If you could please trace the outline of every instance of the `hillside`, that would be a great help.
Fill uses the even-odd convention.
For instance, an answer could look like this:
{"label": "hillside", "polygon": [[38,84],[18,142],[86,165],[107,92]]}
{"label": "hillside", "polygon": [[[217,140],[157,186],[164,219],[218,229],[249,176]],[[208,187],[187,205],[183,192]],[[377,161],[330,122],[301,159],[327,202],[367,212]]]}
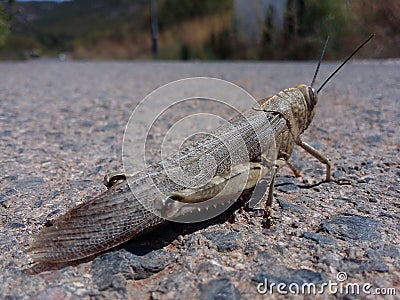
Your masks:
{"label": "hillside", "polygon": [[29,48],[34,47],[39,49],[44,54],[50,54],[60,52],[74,52],[75,47],[94,37],[106,35],[110,30],[117,31],[122,24],[133,22],[141,25],[136,29],[141,30],[143,22],[140,21],[142,15],[147,6],[148,0],[142,0],[131,1],[125,0],[115,0],[111,1],[103,0],[94,1],[86,0],[80,0],[60,3],[50,2],[18,2],[13,5],[12,10],[12,34],[8,46],[10,49],[15,48]]}

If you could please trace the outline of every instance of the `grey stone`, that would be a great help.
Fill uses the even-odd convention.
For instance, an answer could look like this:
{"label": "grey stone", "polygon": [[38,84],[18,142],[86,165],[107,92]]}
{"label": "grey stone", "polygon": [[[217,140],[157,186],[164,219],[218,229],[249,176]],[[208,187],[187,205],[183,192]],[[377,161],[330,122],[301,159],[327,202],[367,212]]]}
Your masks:
{"label": "grey stone", "polygon": [[249,256],[253,256],[255,254],[256,248],[254,244],[254,242],[250,241],[251,242],[247,242],[243,250],[245,254]]}
{"label": "grey stone", "polygon": [[340,271],[346,272],[347,273],[353,275],[357,273],[368,272],[376,271],[381,272],[389,272],[389,268],[383,261],[373,260],[366,260],[350,258],[343,258],[340,263]]}
{"label": "grey stone", "polygon": [[50,195],[47,197],[47,200],[52,200],[61,194],[60,191],[51,191]]}
{"label": "grey stone", "polygon": [[[114,252],[106,253],[99,256],[92,262],[91,268],[91,272],[93,276],[93,280],[96,284],[100,290],[104,290],[115,287],[117,288],[121,288],[121,280],[116,278],[122,275],[125,279],[133,279],[133,272],[127,260],[126,260],[124,251],[116,251]],[[114,283],[117,283],[117,286],[114,286]]]}
{"label": "grey stone", "polygon": [[371,135],[373,136],[369,136],[365,138],[364,139],[365,143],[369,144],[372,145],[370,144],[375,144],[380,143],[384,141],[382,137],[378,135]]}
{"label": "grey stone", "polygon": [[126,280],[139,279],[144,279],[162,270],[174,261],[174,256],[165,250],[161,249],[162,250],[153,251],[143,256],[139,256],[123,250],[102,254],[93,261],[91,269],[94,281],[100,290],[105,290],[109,288],[119,289],[123,293],[125,290]]}
{"label": "grey stone", "polygon": [[153,251],[145,255],[141,256],[135,255],[127,251],[125,254],[126,259],[133,271],[133,279],[141,279],[149,277],[155,273],[159,272],[175,261],[176,258],[173,254],[162,249]]}
{"label": "grey stone", "polygon": [[15,187],[17,190],[23,190],[35,188],[45,183],[44,179],[42,177],[32,176],[33,177],[22,178],[24,179],[19,179],[16,184]]}
{"label": "grey stone", "polygon": [[11,196],[16,194],[17,192],[15,189],[11,188],[7,188],[5,191],[5,195],[7,196]]}
{"label": "grey stone", "polygon": [[276,197],[277,200],[279,204],[283,209],[295,212],[301,213],[305,213],[308,211],[305,207],[295,204],[292,203],[283,199],[283,197]]}
{"label": "grey stone", "polygon": [[279,185],[275,187],[278,190],[284,192],[288,192],[295,191],[301,189],[295,184],[291,183],[289,184]]}
{"label": "grey stone", "polygon": [[[195,274],[196,274],[199,276],[207,276],[210,274],[215,274],[224,275],[224,273],[226,273],[223,267],[215,264],[215,263],[212,262],[207,260],[208,261],[201,262],[195,270]],[[188,269],[190,269],[189,266]]]}
{"label": "grey stone", "polygon": [[33,205],[36,209],[37,208],[41,207],[42,203],[43,203],[42,199],[39,199],[35,200],[35,201]]}
{"label": "grey stone", "polygon": [[21,223],[15,222],[11,222],[9,223],[8,223],[5,225],[9,228],[26,228],[26,225]]}
{"label": "grey stone", "polygon": [[221,231],[215,231],[211,232],[207,232],[203,233],[203,235],[215,244],[219,252],[227,252],[235,250],[239,248],[240,248],[241,244],[240,242],[242,238],[241,234],[237,232],[230,232],[226,233]]}
{"label": "grey stone", "polygon": [[330,221],[322,221],[322,229],[326,230],[328,233],[333,234],[345,239],[356,240],[370,241],[379,238],[380,234],[378,230],[380,225],[380,221],[370,218],[362,216],[356,215],[350,215],[338,214],[340,215],[333,216]]}
{"label": "grey stone", "polygon": [[98,129],[101,131],[107,131],[116,130],[120,130],[122,124],[116,123],[112,123],[108,124]]}
{"label": "grey stone", "polygon": [[293,177],[283,176],[281,177],[277,177],[275,180],[275,187],[277,188],[284,185],[296,184],[296,179]]}
{"label": "grey stone", "polygon": [[36,294],[34,298],[42,300],[64,299],[68,299],[70,295],[69,294],[62,286],[53,286],[55,287],[50,287],[43,290]]}
{"label": "grey stone", "polygon": [[385,256],[395,259],[399,259],[400,257],[400,249],[397,245],[397,247],[394,245],[387,244],[383,246],[382,255]]}
{"label": "grey stone", "polygon": [[345,173],[344,174],[343,170],[337,170],[333,172],[332,171],[332,176],[335,178],[339,178],[343,177]]}
{"label": "grey stone", "polygon": [[0,179],[0,183],[3,184],[10,182],[15,181],[19,178],[18,177],[17,175],[9,175],[11,176],[6,176]]}
{"label": "grey stone", "polygon": [[314,241],[322,245],[326,244],[327,245],[334,245],[336,244],[336,240],[324,234],[320,233],[304,232],[303,235],[303,237]]}
{"label": "grey stone", "polygon": [[211,280],[205,284],[201,284],[199,288],[201,292],[200,299],[205,300],[237,300],[242,299],[240,291],[236,288],[234,284],[227,278],[217,279]]}
{"label": "grey stone", "polygon": [[367,264],[367,271],[371,272],[372,271],[385,272],[389,272],[389,267],[381,260],[369,260]]}
{"label": "grey stone", "polygon": [[277,261],[276,257],[269,252],[267,251],[262,251],[257,254],[257,255],[254,259],[255,262],[260,263],[263,265],[269,265],[274,263]]}
{"label": "grey stone", "polygon": [[372,177],[367,177],[360,179],[356,182],[359,183],[370,183],[375,181],[376,180]]}

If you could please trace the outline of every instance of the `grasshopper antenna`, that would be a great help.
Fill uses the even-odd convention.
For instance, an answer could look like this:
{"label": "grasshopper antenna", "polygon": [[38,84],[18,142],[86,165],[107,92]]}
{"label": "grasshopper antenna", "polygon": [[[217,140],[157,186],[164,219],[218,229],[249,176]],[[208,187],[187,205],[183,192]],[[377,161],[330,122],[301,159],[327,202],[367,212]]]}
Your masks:
{"label": "grasshopper antenna", "polygon": [[310,86],[312,87],[315,82],[317,75],[319,71],[320,66],[325,52],[328,42],[330,37],[328,35],[325,42],[325,43],[322,50],[320,58],[318,62],[317,67],[315,72]]}
{"label": "grasshopper antenna", "polygon": [[375,35],[376,34],[372,34],[372,35],[353,51],[344,61],[322,84],[317,91],[317,95],[318,94],[331,78],[347,63],[360,49],[372,39]]}

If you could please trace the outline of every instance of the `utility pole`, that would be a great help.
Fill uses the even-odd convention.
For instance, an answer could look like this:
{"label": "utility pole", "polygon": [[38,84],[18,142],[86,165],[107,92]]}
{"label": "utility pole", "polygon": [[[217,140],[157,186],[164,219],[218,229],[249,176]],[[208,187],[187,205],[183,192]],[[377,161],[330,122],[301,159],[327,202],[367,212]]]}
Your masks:
{"label": "utility pole", "polygon": [[152,45],[152,52],[154,57],[156,57],[157,56],[158,48],[157,42],[158,38],[158,24],[157,17],[156,0],[149,0],[150,4],[150,9],[151,25]]}

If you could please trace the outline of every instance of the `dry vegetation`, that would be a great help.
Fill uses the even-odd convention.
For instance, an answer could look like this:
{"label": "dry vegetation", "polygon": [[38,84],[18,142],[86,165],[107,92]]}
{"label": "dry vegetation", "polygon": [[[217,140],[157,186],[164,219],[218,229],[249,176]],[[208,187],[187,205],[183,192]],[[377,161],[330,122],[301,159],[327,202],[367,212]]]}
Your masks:
{"label": "dry vegetation", "polygon": [[355,1],[355,10],[358,22],[357,27],[361,29],[366,34],[371,32],[376,34],[373,50],[373,53],[370,53],[372,57],[380,58],[395,57],[400,57],[400,1],[396,0],[382,0],[378,1],[374,0],[365,0],[363,1]]}
{"label": "dry vegetation", "polygon": [[[230,23],[232,16],[230,12],[226,13],[201,17],[197,17],[169,27],[159,33],[159,40],[160,50],[159,57],[165,59],[172,59],[180,56],[185,55],[184,51],[190,51],[188,58],[195,57],[201,59],[205,59],[210,56],[203,47],[211,42],[212,37],[217,37],[222,33],[230,29]],[[130,26],[126,25],[119,28],[118,33],[112,31],[84,43],[79,43],[75,49],[74,56],[80,58],[88,58],[105,59],[111,57],[120,59],[135,58],[151,58],[151,40],[148,32],[133,30]]]}
{"label": "dry vegetation", "polygon": [[[358,57],[379,58],[400,57],[400,0],[324,0],[288,0],[283,27],[271,40],[271,33],[274,29],[268,28],[268,20],[265,20],[260,44],[247,46],[234,30],[233,0],[205,0],[200,2],[191,0],[158,0],[158,18],[159,30],[157,59],[250,59],[254,60],[313,59],[318,56],[322,42],[328,34],[331,38],[326,54],[326,59],[339,59],[348,53],[371,33],[377,34],[374,41],[360,53]],[[96,9],[92,7],[94,2],[76,1],[59,4],[52,14],[47,13],[28,27],[28,31],[17,33],[13,32],[9,37],[5,46],[0,51],[0,57],[6,57],[3,53],[23,53],[37,48],[42,55],[56,55],[61,52],[66,52],[72,57],[82,59],[153,59],[151,50],[152,44],[150,33],[150,16],[147,0],[131,2],[127,0],[117,0],[113,1],[97,0]]]}

